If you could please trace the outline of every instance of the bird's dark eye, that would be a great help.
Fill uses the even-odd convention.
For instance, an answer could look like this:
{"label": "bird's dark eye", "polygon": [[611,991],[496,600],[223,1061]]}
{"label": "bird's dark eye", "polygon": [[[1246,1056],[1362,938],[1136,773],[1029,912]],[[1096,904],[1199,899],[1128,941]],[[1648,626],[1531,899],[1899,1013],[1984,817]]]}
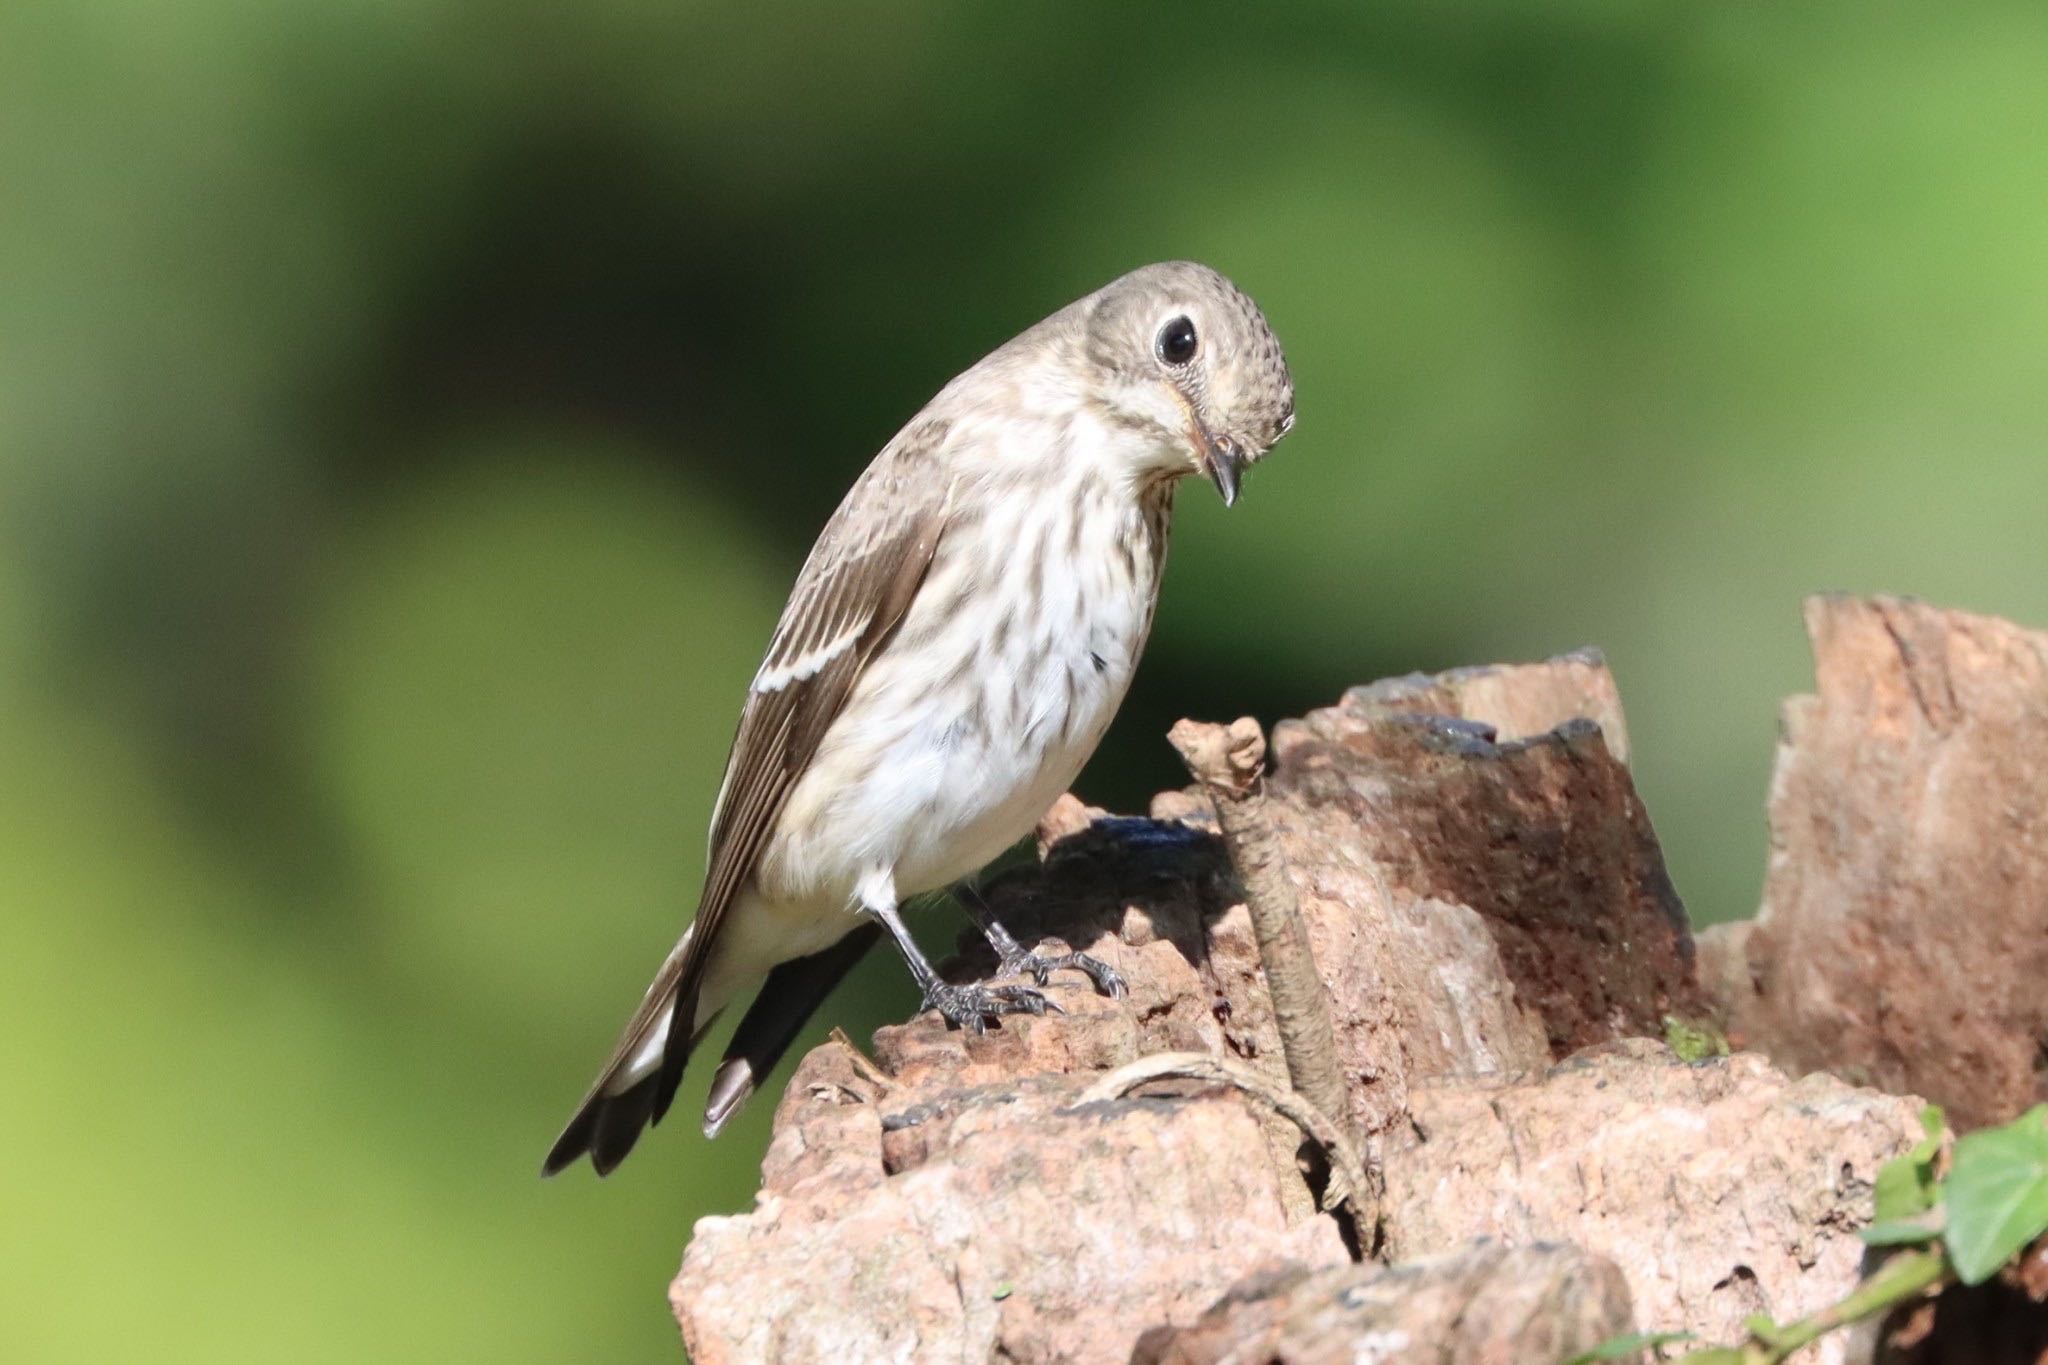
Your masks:
{"label": "bird's dark eye", "polygon": [[1197,351],[1197,334],[1192,320],[1184,315],[1173,318],[1162,327],[1156,343],[1159,357],[1166,364],[1177,367],[1186,365],[1193,360]]}

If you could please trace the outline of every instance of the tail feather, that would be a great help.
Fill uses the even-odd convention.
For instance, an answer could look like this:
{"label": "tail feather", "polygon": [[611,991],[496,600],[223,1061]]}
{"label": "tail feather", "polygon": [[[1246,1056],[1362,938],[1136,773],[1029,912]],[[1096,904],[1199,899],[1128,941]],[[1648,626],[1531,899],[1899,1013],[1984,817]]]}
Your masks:
{"label": "tail feather", "polygon": [[[669,1026],[674,1015],[695,1015],[697,1006],[693,996],[686,1009],[670,1010],[663,1005],[649,1018],[645,1005],[601,1074],[551,1147],[542,1167],[543,1176],[554,1176],[587,1153],[598,1176],[609,1174],[633,1148],[641,1132],[664,1116],[692,1050],[715,1020],[716,1012],[687,1034],[679,1035]],[[663,1040],[658,1057],[649,1054],[655,1038]]]}
{"label": "tail feather", "polygon": [[[543,1163],[543,1176],[554,1176],[587,1154],[599,1176],[610,1173],[628,1155],[645,1129],[660,1122],[670,1108],[689,1058],[719,1013],[698,1019],[700,1006],[694,990],[682,1008],[671,1009],[666,995],[676,984],[670,970],[688,945],[685,937],[646,995],[598,1078],[556,1140]],[[715,1136],[773,1069],[827,995],[880,938],[881,926],[863,922],[830,948],[780,964],[771,971],[728,1045],[711,1087],[703,1124],[706,1136]]]}
{"label": "tail feather", "polygon": [[706,1136],[714,1138],[773,1069],[820,1004],[881,936],[881,926],[865,921],[838,942],[818,953],[784,962],[770,972],[758,994],[734,1032],[712,1082],[702,1125]]}
{"label": "tail feather", "polygon": [[657,1080],[651,1075],[615,1095],[606,1096],[600,1106],[595,1109],[588,1149],[592,1164],[599,1176],[607,1175],[629,1154],[642,1131],[656,1121],[655,1104]]}

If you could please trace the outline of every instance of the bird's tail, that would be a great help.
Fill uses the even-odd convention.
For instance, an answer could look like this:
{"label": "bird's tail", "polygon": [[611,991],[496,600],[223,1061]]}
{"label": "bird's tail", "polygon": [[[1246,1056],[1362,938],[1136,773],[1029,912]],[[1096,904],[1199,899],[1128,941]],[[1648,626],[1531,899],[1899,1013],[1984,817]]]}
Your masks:
{"label": "bird's tail", "polygon": [[[675,968],[689,942],[688,932],[673,951],[622,1034],[611,1057],[550,1150],[543,1164],[543,1176],[553,1176],[587,1153],[600,1177],[609,1173],[627,1156],[645,1128],[659,1121],[667,1111],[690,1053],[717,1015],[692,1018],[689,1029],[673,1028],[677,986]],[[702,1013],[694,989],[685,1005],[691,1017]]]}
{"label": "bird's tail", "polygon": [[[693,1026],[687,1030],[675,1027],[676,969],[690,941],[687,933],[654,981],[602,1072],[549,1152],[542,1174],[554,1175],[587,1153],[599,1175],[609,1174],[632,1149],[643,1129],[660,1121],[670,1106],[690,1054],[716,1020],[723,998],[705,1001],[693,990],[687,1007]],[[714,1137],[776,1065],[819,1005],[880,938],[881,927],[872,923],[856,926],[839,942],[819,952],[779,964],[772,971],[733,1035],[710,1087],[703,1124],[706,1137]]]}
{"label": "bird's tail", "polygon": [[880,938],[882,926],[868,921],[855,928],[838,943],[815,954],[785,962],[773,969],[734,1032],[709,1088],[702,1129],[707,1137],[716,1137],[780,1060],[819,1005]]}

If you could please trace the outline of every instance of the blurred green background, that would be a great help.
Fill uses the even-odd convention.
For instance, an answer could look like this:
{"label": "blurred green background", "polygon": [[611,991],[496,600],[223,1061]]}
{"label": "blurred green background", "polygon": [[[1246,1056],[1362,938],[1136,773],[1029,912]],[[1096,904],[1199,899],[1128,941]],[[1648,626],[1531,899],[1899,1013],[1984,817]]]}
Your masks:
{"label": "blurred green background", "polygon": [[[0,1121],[0,1355],[10,1360],[674,1359],[662,1294],[694,1217],[748,1205],[770,1103],[714,1145],[672,1122],[611,1181],[536,1179],[538,1160],[693,901],[709,804],[742,690],[808,540],[862,463],[942,381],[1019,328],[1137,263],[1182,255],[1217,264],[1263,302],[1295,365],[1301,425],[1232,514],[1189,488],[1157,633],[1131,703],[1081,790],[1124,809],[1181,777],[1159,735],[1175,715],[1291,714],[1381,674],[1603,645],[1624,685],[1643,790],[1698,918],[1749,914],[1759,886],[1776,700],[1809,683],[1797,602],[1814,588],[1892,589],[2048,625],[2048,8],[1997,6],[798,4],[113,1],[0,6],[0,1015],[10,1059]],[[877,956],[820,1021],[866,1030],[912,1006],[906,974]]]}

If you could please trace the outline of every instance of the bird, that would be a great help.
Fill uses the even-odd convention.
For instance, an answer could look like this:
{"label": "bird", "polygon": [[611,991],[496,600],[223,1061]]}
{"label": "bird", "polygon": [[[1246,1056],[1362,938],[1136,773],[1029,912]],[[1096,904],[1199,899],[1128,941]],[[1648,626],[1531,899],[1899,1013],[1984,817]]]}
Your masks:
{"label": "bird", "polygon": [[826,993],[885,934],[901,953],[925,1003],[955,1028],[1057,1007],[1032,986],[994,982],[1075,967],[1112,995],[1123,983],[1092,957],[1028,953],[975,896],[962,897],[1000,961],[990,982],[944,982],[903,925],[905,899],[957,885],[1021,840],[1081,772],[1123,701],[1152,626],[1178,483],[1206,476],[1228,507],[1237,503],[1242,475],[1294,426],[1293,381],[1282,349],[1258,306],[1222,273],[1181,260],[1137,268],[1045,318],[952,379],[885,445],[851,487],[810,550],[746,697],[712,817],[706,871],[695,915],[648,988],[605,1065],[547,1155],[542,1173],[553,1176],[587,1154],[598,1175],[609,1174],[671,1105],[692,1050],[727,1005],[759,984],[710,1084],[702,1128],[714,1137],[767,1075]]}

